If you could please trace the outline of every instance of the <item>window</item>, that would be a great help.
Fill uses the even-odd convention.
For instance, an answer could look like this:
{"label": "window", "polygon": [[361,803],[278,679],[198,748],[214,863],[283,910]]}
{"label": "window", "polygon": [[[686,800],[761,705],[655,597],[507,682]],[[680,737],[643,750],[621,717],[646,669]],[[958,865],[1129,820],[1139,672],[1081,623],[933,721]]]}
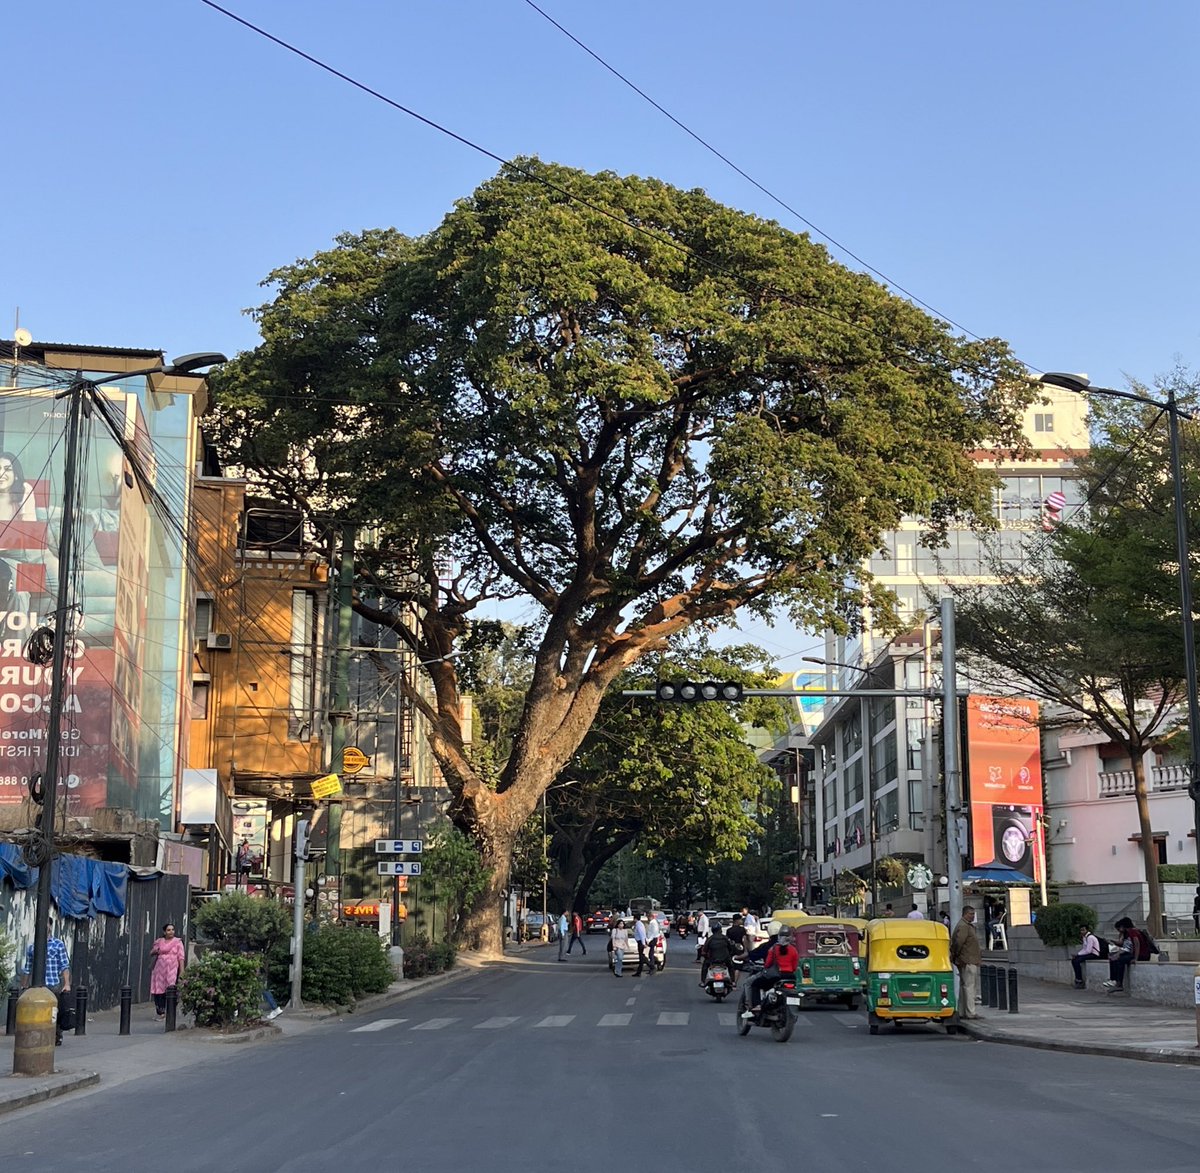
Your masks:
{"label": "window", "polygon": [[883,835],[899,828],[898,790],[894,788],[882,795],[876,800],[876,835]]}
{"label": "window", "polygon": [[1049,433],[1054,431],[1054,418],[1053,413],[1035,413],[1034,418],[1034,429],[1035,433]]}
{"label": "window", "polygon": [[1160,838],[1155,840],[1155,845],[1157,856],[1157,861],[1160,866],[1167,864],[1167,843],[1165,838]]}
{"label": "window", "polygon": [[211,596],[203,595],[197,595],[195,602],[195,614],[194,637],[197,641],[203,641],[213,631],[214,601]]}
{"label": "window", "polygon": [[863,799],[863,766],[862,759],[860,758],[847,768],[845,779],[845,802],[842,809],[848,809]]}
{"label": "window", "polygon": [[930,953],[929,948],[923,945],[917,945],[910,944],[897,946],[896,954],[899,959],[906,960],[923,960],[929,957]]}
{"label": "window", "polygon": [[210,680],[204,679],[195,679],[192,685],[191,719],[201,721],[208,719],[209,713]]}
{"label": "window", "polygon": [[921,779],[910,779],[908,785],[909,809],[909,827],[913,830],[924,830],[925,824],[925,817],[923,807],[924,787]]}
{"label": "window", "polygon": [[917,534],[913,532],[902,532],[895,533],[895,562],[893,573],[900,575],[910,575],[916,573]]}
{"label": "window", "polygon": [[292,635],[290,648],[288,738],[298,740],[311,740],[317,732],[316,714],[318,693],[319,634],[316,596],[314,592],[303,590],[292,590]]}
{"label": "window", "polygon": [[894,721],[895,715],[895,702],[893,698],[883,697],[872,697],[870,701],[870,711],[871,733],[873,738],[877,737],[884,729]]}
{"label": "window", "polygon": [[895,736],[893,733],[874,745],[872,751],[872,790],[878,794],[886,785],[897,780],[897,753]]}
{"label": "window", "polygon": [[921,754],[925,723],[923,718],[911,718],[906,719],[907,747],[907,769],[911,771],[918,771],[922,768],[921,761]]}

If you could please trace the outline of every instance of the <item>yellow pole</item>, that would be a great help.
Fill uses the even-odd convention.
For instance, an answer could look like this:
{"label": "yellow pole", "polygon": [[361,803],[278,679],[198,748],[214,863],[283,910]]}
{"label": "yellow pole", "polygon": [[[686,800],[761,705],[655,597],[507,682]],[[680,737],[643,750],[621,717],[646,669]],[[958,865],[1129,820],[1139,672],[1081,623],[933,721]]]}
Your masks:
{"label": "yellow pole", "polygon": [[13,1073],[20,1075],[43,1075],[53,1073],[56,1038],[56,1024],[58,1008],[58,997],[47,988],[39,986],[26,989],[20,996],[17,1004],[13,1059]]}

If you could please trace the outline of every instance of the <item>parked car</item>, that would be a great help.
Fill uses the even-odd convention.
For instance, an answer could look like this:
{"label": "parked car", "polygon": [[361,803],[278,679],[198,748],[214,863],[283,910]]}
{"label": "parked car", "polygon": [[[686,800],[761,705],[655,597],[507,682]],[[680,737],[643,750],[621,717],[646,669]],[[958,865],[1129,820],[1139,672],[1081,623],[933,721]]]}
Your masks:
{"label": "parked car", "polygon": [[[543,914],[539,912],[529,911],[525,916],[523,921],[524,927],[524,940],[536,940],[540,938],[543,920]],[[548,926],[548,940],[553,942],[558,940],[557,918],[552,914],[547,914],[545,919]]]}
{"label": "parked car", "polygon": [[597,932],[608,932],[611,926],[613,914],[611,910],[598,910],[588,914],[585,920],[585,931],[589,934]]}

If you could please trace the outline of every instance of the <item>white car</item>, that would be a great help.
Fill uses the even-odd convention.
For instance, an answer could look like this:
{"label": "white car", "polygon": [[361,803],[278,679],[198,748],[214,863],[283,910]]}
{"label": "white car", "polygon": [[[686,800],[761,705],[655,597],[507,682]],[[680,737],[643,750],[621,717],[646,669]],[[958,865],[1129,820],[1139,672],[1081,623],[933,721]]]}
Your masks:
{"label": "white car", "polygon": [[[623,961],[623,972],[628,972],[631,968],[636,971],[638,960],[637,944],[631,930],[625,949]],[[661,972],[665,967],[665,939],[662,935],[655,939],[654,956],[656,971]],[[608,961],[610,969],[614,968],[612,954],[610,950]]]}

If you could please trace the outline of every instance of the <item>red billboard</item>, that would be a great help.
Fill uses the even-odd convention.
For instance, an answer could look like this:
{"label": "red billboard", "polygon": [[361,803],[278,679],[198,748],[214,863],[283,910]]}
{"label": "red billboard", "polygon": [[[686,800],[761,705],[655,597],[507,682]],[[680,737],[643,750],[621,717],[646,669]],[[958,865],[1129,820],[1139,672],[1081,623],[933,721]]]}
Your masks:
{"label": "red billboard", "polygon": [[[27,795],[29,778],[44,769],[52,668],[30,663],[25,642],[56,610],[60,573],[70,573],[72,604],[62,714],[60,777],[69,814],[82,815],[111,804],[157,812],[157,793],[138,803],[146,666],[149,523],[148,503],[127,470],[123,451],[91,412],[81,450],[81,485],[75,513],[76,555],[70,568],[59,568],[57,556],[63,516],[63,437],[67,404],[48,389],[6,391],[0,400],[0,803],[17,803]],[[134,397],[112,389],[107,393],[114,414],[136,439],[142,414]]]}
{"label": "red billboard", "polygon": [[1039,834],[1043,803],[1038,702],[1029,699],[971,695],[967,699],[966,731],[968,796],[971,821],[971,865],[1009,868],[1034,881],[1041,880],[1043,865]]}

